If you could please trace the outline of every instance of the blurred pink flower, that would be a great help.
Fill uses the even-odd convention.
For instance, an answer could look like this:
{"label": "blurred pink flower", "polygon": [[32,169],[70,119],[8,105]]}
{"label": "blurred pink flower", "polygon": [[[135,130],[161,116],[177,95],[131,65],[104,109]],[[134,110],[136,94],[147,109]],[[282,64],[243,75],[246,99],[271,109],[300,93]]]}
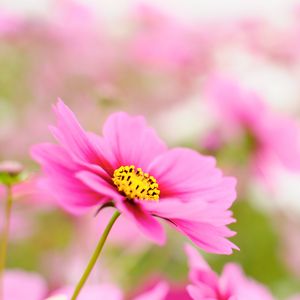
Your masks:
{"label": "blurred pink flower", "polygon": [[41,184],[53,195],[64,208],[74,214],[83,213],[91,207],[106,205],[112,203],[128,218],[134,222],[142,232],[156,243],[161,244],[165,243],[165,234],[161,225],[154,217],[166,220],[179,231],[189,237],[193,242],[206,251],[225,254],[232,254],[232,249],[237,247],[226,239],[235,234],[225,226],[233,222],[232,214],[228,209],[236,198],[235,186],[236,182],[234,178],[223,177],[222,172],[215,167],[215,158],[207,157],[189,149],[179,148],[168,150],[166,146],[158,137],[152,128],[147,126],[143,117],[131,117],[124,113],[116,113],[110,116],[103,127],[103,136],[98,136],[84,131],[69,108],[60,100],[55,107],[55,111],[58,121],[58,127],[51,127],[51,131],[60,144],[41,144],[32,148],[32,156],[42,165],[45,175]]}
{"label": "blurred pink flower", "polygon": [[130,52],[139,64],[143,64],[147,67],[169,72],[171,74],[179,74],[192,76],[204,70],[209,61],[203,57],[209,58],[210,54],[210,46],[211,36],[207,31],[201,31],[202,27],[187,23],[152,6],[143,3],[136,8],[134,17],[139,25],[140,25],[130,44]]}
{"label": "blurred pink flower", "polygon": [[189,245],[187,245],[186,252],[188,256],[190,269],[190,277],[192,284],[187,287],[190,296],[195,300],[273,300],[271,293],[262,285],[246,277],[240,267],[236,264],[230,263],[225,266],[221,275],[219,276],[214,272],[200,255],[196,249]]}
{"label": "blurred pink flower", "polygon": [[296,121],[271,111],[257,94],[252,91],[244,89],[236,82],[216,76],[211,79],[208,83],[206,92],[209,99],[215,109],[220,120],[220,125],[227,141],[231,143],[234,139],[247,138],[250,150],[250,158],[251,164],[256,174],[264,176],[268,181],[271,176],[273,168],[282,165],[289,170],[296,171],[300,171],[300,128]]}
{"label": "blurred pink flower", "polygon": [[128,299],[141,300],[153,300],[151,299],[160,300],[192,300],[188,293],[186,289],[186,284],[182,284],[180,285],[167,282],[165,279],[159,278],[153,279],[155,280],[151,280],[143,286],[136,292],[131,296],[128,297]]}
{"label": "blurred pink flower", "polygon": [[[124,295],[120,289],[114,285],[110,284],[101,284],[97,285],[89,285],[84,288],[78,297],[78,300],[98,300],[102,299],[109,300],[121,300],[125,299]],[[129,299],[136,300],[166,300],[166,296],[169,289],[168,284],[164,282],[160,282],[152,288],[146,292],[142,292],[137,296]],[[74,288],[72,287],[67,287],[61,289],[57,291],[50,297],[45,300],[68,300],[72,295]],[[176,298],[174,299],[171,300],[176,300]]]}
{"label": "blurred pink flower", "polygon": [[29,176],[26,180],[14,186],[13,189],[14,197],[21,203],[32,206],[34,203],[34,208],[43,209],[50,209],[55,207],[54,204],[53,197],[43,189],[39,186],[39,177],[35,176]]}
{"label": "blurred pink flower", "polygon": [[292,28],[282,28],[270,22],[265,18],[261,18],[257,16],[247,16],[249,17],[244,17],[233,20],[227,24],[223,24],[223,26],[228,27],[230,35],[223,41],[231,46],[240,47],[241,45],[247,49],[252,54],[260,58],[263,57],[268,59],[272,63],[277,63],[289,65],[292,63],[296,63],[299,50],[299,44],[295,38],[296,37],[295,24],[293,24]]}
{"label": "blurred pink flower", "polygon": [[24,300],[26,295],[26,299],[35,300],[44,300],[47,292],[47,287],[45,282],[39,275],[19,270],[6,270],[4,276],[4,287],[3,285],[4,295],[3,300]]}
{"label": "blurred pink flower", "polygon": [[11,13],[7,12],[2,9],[0,13],[0,37],[11,37],[21,29],[24,21],[21,17]]}
{"label": "blurred pink flower", "polygon": [[181,101],[192,96],[199,85],[199,79],[213,64],[213,48],[215,44],[215,39],[204,24],[189,22],[180,19],[167,12],[148,4],[143,3],[134,8],[129,20],[132,30],[116,43],[122,51],[115,51],[115,60],[117,60],[112,69],[111,85],[115,91],[115,96],[128,104],[133,103],[133,111],[155,112],[159,109],[169,108],[169,104]]}
{"label": "blurred pink flower", "polygon": [[[134,296],[134,300],[154,300],[152,299],[159,300],[165,300],[169,290],[169,287],[167,283],[165,282],[161,282],[157,284],[154,287],[147,291],[140,294],[139,296],[135,297]],[[176,300],[175,298],[174,300]]]}
{"label": "blurred pink flower", "polygon": [[[43,190],[37,185],[37,179],[34,177],[30,177],[25,180],[12,186],[13,192],[13,207],[15,208],[12,215],[11,214],[10,238],[14,241],[27,238],[32,235],[35,229],[32,221],[32,217],[28,215],[28,211],[23,209],[29,207],[31,212],[35,210],[54,208],[53,198],[47,193]],[[0,207],[4,205],[4,201],[6,197],[6,188],[0,184]],[[4,215],[4,208],[3,206],[0,212],[0,232],[2,228],[4,220],[3,213]]]}
{"label": "blurred pink flower", "polygon": [[189,295],[186,289],[187,288],[171,286],[169,291],[164,300],[190,300],[192,299]]}
{"label": "blurred pink flower", "polygon": [[47,21],[40,21],[43,27],[42,36],[36,35],[36,42],[46,38],[47,46],[39,51],[42,56],[48,59],[41,59],[35,69],[34,79],[35,89],[39,91],[40,95],[44,96],[46,90],[48,91],[45,96],[49,95],[49,90],[57,93],[57,91],[68,93],[66,86],[78,86],[77,94],[80,94],[80,100],[87,97],[87,91],[81,91],[84,86],[89,90],[95,89],[95,84],[100,80],[105,82],[110,72],[113,46],[108,43],[108,39],[103,29],[104,25],[99,19],[92,9],[78,1],[70,0],[56,1],[55,9]]}
{"label": "blurred pink flower", "polygon": [[215,131],[208,132],[206,136],[205,135],[201,142],[201,146],[205,149],[213,153],[222,147],[223,142],[222,137],[222,133],[219,131],[221,130],[213,130]]}
{"label": "blurred pink flower", "polygon": [[[122,300],[123,298],[122,292],[119,288],[114,285],[110,284],[100,284],[96,285],[87,285],[81,292],[77,299],[80,300],[97,300],[101,299],[110,300]],[[68,300],[72,296],[74,289],[74,287],[66,287],[57,291],[49,298],[46,299],[48,300]]]}
{"label": "blurred pink flower", "polygon": [[[19,183],[16,184],[12,187],[13,191],[13,197],[16,204],[32,205],[33,203],[35,209],[47,209],[56,208],[53,197],[43,189],[39,186],[39,177],[35,176],[30,176]],[[0,201],[5,200],[6,191],[5,187],[0,185]]]}

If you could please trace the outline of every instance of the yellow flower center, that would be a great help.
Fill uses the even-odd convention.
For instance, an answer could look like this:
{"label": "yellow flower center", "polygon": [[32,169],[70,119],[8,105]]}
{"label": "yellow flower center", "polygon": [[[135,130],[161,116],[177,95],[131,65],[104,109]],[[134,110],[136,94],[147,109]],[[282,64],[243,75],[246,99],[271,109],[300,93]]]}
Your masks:
{"label": "yellow flower center", "polygon": [[138,198],[136,199],[146,200],[159,201],[160,190],[158,188],[158,184],[155,178],[147,173],[144,173],[141,168],[134,169],[136,167],[132,165],[130,166],[122,166],[115,170],[112,178],[113,182],[117,187],[119,191],[124,193],[127,198],[131,199]]}

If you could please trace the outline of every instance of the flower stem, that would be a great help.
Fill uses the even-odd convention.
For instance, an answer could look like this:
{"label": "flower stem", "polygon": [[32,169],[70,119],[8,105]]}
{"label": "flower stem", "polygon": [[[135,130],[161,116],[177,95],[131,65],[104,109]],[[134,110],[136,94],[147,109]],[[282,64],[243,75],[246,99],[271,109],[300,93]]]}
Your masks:
{"label": "flower stem", "polygon": [[3,280],[4,272],[6,261],[7,253],[7,249],[9,237],[10,225],[11,212],[13,199],[12,194],[12,188],[11,184],[6,186],[7,190],[7,194],[5,206],[5,212],[3,229],[1,238],[2,238],[1,242],[0,257],[0,299],[4,298],[3,297]]}
{"label": "flower stem", "polygon": [[76,300],[81,290],[89,276],[101,252],[107,238],[115,222],[120,215],[120,212],[116,211],[113,215],[105,229],[100,239],[92,256],[80,280],[76,286],[72,297],[71,300]]}

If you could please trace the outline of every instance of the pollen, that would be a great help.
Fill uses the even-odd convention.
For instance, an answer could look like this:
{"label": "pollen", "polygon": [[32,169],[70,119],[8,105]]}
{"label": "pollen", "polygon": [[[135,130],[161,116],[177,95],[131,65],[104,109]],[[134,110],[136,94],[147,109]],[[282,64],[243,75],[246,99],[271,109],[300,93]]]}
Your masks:
{"label": "pollen", "polygon": [[155,178],[147,173],[144,173],[141,168],[134,169],[136,167],[132,165],[130,166],[122,166],[115,170],[112,178],[113,182],[117,187],[120,192],[124,193],[127,198],[132,199],[148,200],[153,201],[158,201],[159,199],[160,192],[158,184]]}

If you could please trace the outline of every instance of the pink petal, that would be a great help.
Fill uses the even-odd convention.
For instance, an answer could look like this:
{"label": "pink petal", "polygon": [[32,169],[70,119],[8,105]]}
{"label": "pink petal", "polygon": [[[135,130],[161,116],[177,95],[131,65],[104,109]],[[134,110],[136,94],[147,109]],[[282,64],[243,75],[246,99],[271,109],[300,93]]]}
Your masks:
{"label": "pink petal", "polygon": [[198,222],[201,220],[203,222],[211,223],[217,226],[221,226],[229,224],[235,221],[232,217],[232,212],[224,209],[222,205],[218,206],[213,203],[207,203],[200,200],[202,199],[195,200],[188,202],[182,202],[176,199],[168,199],[164,198],[161,202],[157,203],[147,202],[142,204],[144,208],[148,210],[151,214],[159,216],[166,219],[181,219]]}
{"label": "pink petal", "polygon": [[238,249],[234,244],[227,240],[227,238],[236,234],[230,230],[225,226],[233,221],[230,211],[227,211],[222,208],[218,208],[218,206],[213,203],[203,203],[199,201],[182,202],[177,200],[164,199],[166,200],[158,203],[147,203],[143,205],[145,209],[154,215],[170,221],[170,223],[176,229],[187,236],[189,238],[198,246],[206,251],[215,253],[226,254],[231,254],[233,248]]}
{"label": "pink petal", "polygon": [[88,171],[81,171],[77,173],[76,173],[75,177],[77,178],[94,191],[100,194],[108,197],[112,200],[120,200],[124,198],[121,194],[117,192],[115,188],[110,184],[99,176],[95,174]]}
{"label": "pink petal", "polygon": [[168,197],[174,197],[186,201],[193,199],[203,199],[203,201],[217,201],[228,207],[232,204],[236,196],[235,189],[235,179],[224,179],[220,170],[215,167],[215,158],[204,156],[192,150],[184,148],[175,148],[164,153],[156,158],[150,166],[148,171],[158,181],[161,192],[161,198]]}
{"label": "pink petal", "polygon": [[245,282],[245,278],[246,278],[242,269],[239,265],[233,263],[229,263],[224,266],[224,268],[222,274],[220,277],[220,284],[228,294],[236,294],[237,290],[237,288]]}
{"label": "pink petal", "polygon": [[240,266],[234,263],[230,263],[225,266],[221,277],[220,278],[220,286],[223,286],[224,293],[229,294],[236,296],[236,299],[255,299],[270,300],[274,300],[273,296],[267,288],[261,284],[246,276]]}
{"label": "pink petal", "polygon": [[203,289],[209,294],[218,289],[218,278],[217,274],[213,271],[212,271],[210,267],[195,248],[189,245],[186,245],[185,250],[187,254],[189,262],[190,275],[190,279],[197,285],[202,284],[207,287],[207,289]]}
{"label": "pink petal", "polygon": [[214,292],[206,286],[202,284],[198,284],[197,286],[193,285],[188,285],[187,288],[188,293],[191,297],[194,300],[217,300],[217,299]]}
{"label": "pink petal", "polygon": [[267,145],[265,146],[264,150],[269,150],[269,156],[273,157],[272,156],[272,152],[275,157],[274,158],[281,162],[284,166],[292,171],[300,171],[300,128],[299,124],[295,121],[286,117],[278,116],[274,114],[264,121],[265,133],[264,140]]}
{"label": "pink petal", "polygon": [[188,244],[186,244],[185,247],[185,251],[188,257],[189,267],[190,269],[199,270],[204,270],[211,271],[211,269],[207,262],[206,262],[200,254],[195,248]]}
{"label": "pink petal", "polygon": [[39,275],[32,273],[22,271],[18,270],[10,270],[5,272],[4,277],[4,300],[24,300],[24,295],[26,295],[26,298],[32,300],[39,300],[43,299],[46,295],[47,291],[47,287],[45,282]]}
{"label": "pink petal", "polygon": [[204,250],[208,252],[220,254],[226,254],[228,255],[232,253],[232,249],[238,249],[238,247],[228,240],[226,239],[234,234],[234,233],[225,227],[217,227],[212,224],[208,224],[199,222],[190,222],[187,220],[183,220],[175,219],[171,220],[176,224],[176,228],[180,231],[186,235],[198,246]]}
{"label": "pink petal", "polygon": [[267,110],[266,107],[256,94],[249,90],[246,90],[241,87],[238,82],[224,77],[220,75],[214,75],[209,80],[206,87],[206,94],[208,99],[218,113],[217,117],[222,119],[225,126],[227,126],[234,131],[234,130],[239,129],[244,126],[250,126],[250,128],[255,128],[255,124]]}
{"label": "pink petal", "polygon": [[109,117],[104,126],[103,131],[104,140],[109,144],[116,161],[116,168],[122,165],[133,165],[141,168],[145,170],[152,160],[158,155],[166,151],[166,146],[158,137],[152,128],[148,127],[143,117],[131,117],[125,113],[115,113]]}
{"label": "pink petal", "polygon": [[218,115],[218,119],[221,119],[223,129],[227,130],[226,134],[230,133],[232,140],[239,134],[244,134],[246,130],[251,132],[257,143],[254,155],[255,155],[254,166],[259,168],[259,175],[263,175],[272,179],[272,166],[281,164],[291,171],[300,171],[300,124],[295,120],[278,114],[272,111],[258,94],[241,86],[236,81],[225,78],[221,76],[214,76],[209,81],[207,85],[207,95],[210,102],[213,106]]}
{"label": "pink petal", "polygon": [[121,201],[117,203],[117,207],[129,218],[136,223],[136,224],[144,234],[156,243],[162,246],[165,242],[166,238],[164,230],[160,223],[137,203],[132,203],[128,201]]}
{"label": "pink petal", "polygon": [[144,293],[133,299],[136,300],[164,300],[168,294],[169,288],[168,284],[166,282],[162,282],[160,283],[159,283],[153,288],[151,290]]}
{"label": "pink petal", "polygon": [[44,143],[31,147],[31,153],[32,157],[39,163],[40,163],[45,170],[49,172],[55,172],[63,174],[68,173],[77,169],[76,165],[73,161],[69,159],[68,153],[60,146],[48,143]]}
{"label": "pink petal", "polygon": [[[78,297],[78,300],[101,300],[99,299],[108,300],[122,300],[123,298],[122,292],[119,288],[112,284],[102,283],[103,284],[93,285],[88,285],[84,286]],[[52,297],[48,300],[52,299],[55,300],[57,295],[57,300],[64,299],[71,299],[69,298],[73,295],[74,287],[66,287],[56,291],[53,295],[53,299]]]}
{"label": "pink petal", "polygon": [[57,103],[54,107],[55,112],[57,117],[57,128],[53,127],[50,128],[53,134],[59,142],[68,152],[74,159],[78,159],[87,162],[95,164],[102,165],[103,158],[97,146],[93,144],[91,140],[86,133],[82,128],[76,118],[73,112],[59,99]]}
{"label": "pink petal", "polygon": [[32,148],[32,155],[43,167],[46,178],[42,180],[42,188],[51,194],[63,208],[71,212],[85,212],[88,207],[99,204],[106,199],[106,196],[103,197],[88,187],[75,177],[78,167],[69,157],[67,152],[59,146],[50,144],[42,144]]}

